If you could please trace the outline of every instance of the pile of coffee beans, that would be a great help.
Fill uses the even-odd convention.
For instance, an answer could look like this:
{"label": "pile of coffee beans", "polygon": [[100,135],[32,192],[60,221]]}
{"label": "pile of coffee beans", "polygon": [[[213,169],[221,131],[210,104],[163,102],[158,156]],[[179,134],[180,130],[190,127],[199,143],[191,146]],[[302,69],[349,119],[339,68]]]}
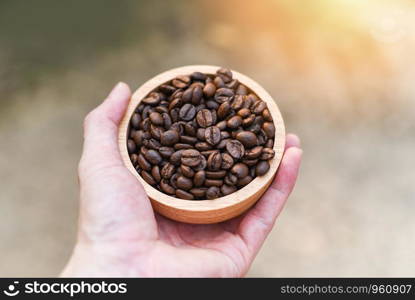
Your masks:
{"label": "pile of coffee beans", "polygon": [[181,199],[194,200],[213,199],[230,194],[250,183],[255,177],[265,175],[270,168],[269,162],[274,156],[273,148],[275,131],[273,120],[265,102],[260,99],[245,86],[234,79],[231,71],[221,67],[214,76],[198,72],[181,76],[161,85],[142,100],[131,118],[127,146],[131,161],[137,171],[147,183],[167,194]]}

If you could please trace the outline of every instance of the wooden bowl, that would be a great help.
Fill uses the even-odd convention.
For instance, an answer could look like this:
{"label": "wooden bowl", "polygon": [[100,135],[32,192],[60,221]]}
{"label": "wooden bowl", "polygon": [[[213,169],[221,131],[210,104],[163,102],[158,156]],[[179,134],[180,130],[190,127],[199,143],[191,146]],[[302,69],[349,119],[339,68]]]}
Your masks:
{"label": "wooden bowl", "polygon": [[196,71],[202,72],[208,74],[215,74],[219,67],[215,66],[201,65],[194,65],[176,68],[157,75],[145,83],[134,92],[128,106],[127,110],[119,128],[119,146],[121,155],[125,165],[136,178],[140,181],[151,201],[154,210],[162,215],[174,220],[187,223],[200,224],[218,223],[232,218],[241,214],[250,208],[263,194],[271,183],[275,175],[281,160],[285,144],[285,129],[283,120],[277,105],[272,98],[258,83],[246,76],[233,70],[233,77],[253,91],[258,97],[267,103],[268,108],[271,113],[276,130],[275,133],[274,144],[275,156],[270,162],[270,169],[264,176],[258,177],[244,187],[229,195],[217,199],[196,201],[178,199],[163,193],[150,185],[142,179],[133,166],[130,160],[127,148],[127,138],[130,120],[137,106],[143,98],[160,85],[165,83],[180,75],[189,75]]}

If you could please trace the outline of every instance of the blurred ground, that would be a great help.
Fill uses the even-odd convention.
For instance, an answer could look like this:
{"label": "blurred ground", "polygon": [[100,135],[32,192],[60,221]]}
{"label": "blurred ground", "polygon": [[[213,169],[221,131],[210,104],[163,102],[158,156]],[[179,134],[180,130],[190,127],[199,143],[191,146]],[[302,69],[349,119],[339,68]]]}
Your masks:
{"label": "blurred ground", "polygon": [[192,64],[224,65],[244,73],[260,82],[275,98],[285,119],[288,132],[295,132],[301,137],[305,154],[300,177],[295,190],[270,237],[252,267],[249,276],[414,276],[415,254],[415,222],[412,214],[415,208],[414,138],[415,94],[413,56],[415,48],[414,27],[415,5],[409,1],[302,1],[266,1],[253,5],[251,1],[159,1],[73,1],[64,4],[49,0],[42,4],[5,0],[0,3],[0,197],[0,276],[56,276],[69,257],[75,239],[78,195],[76,173],[82,142],[82,121],[87,112],[97,105],[116,82],[123,80],[135,88],[155,74],[176,66]]}

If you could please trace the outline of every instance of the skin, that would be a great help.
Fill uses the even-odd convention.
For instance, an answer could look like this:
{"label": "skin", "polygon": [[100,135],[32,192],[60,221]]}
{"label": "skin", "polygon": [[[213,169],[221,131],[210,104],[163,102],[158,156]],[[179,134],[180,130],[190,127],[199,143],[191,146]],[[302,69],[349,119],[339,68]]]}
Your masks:
{"label": "skin", "polygon": [[129,87],[124,83],[119,83],[101,105],[88,114],[84,123],[84,147],[79,166],[80,196],[80,212],[78,236],[72,256],[60,276],[67,277],[237,277],[244,276],[273,226],[295,184],[302,155],[299,138],[291,134],[287,135],[285,152],[276,177],[272,184],[257,204],[242,216],[219,224],[203,225],[191,225],[172,221],[154,213],[149,200],[141,184],[124,166],[118,149],[117,138],[117,130],[131,95]]}

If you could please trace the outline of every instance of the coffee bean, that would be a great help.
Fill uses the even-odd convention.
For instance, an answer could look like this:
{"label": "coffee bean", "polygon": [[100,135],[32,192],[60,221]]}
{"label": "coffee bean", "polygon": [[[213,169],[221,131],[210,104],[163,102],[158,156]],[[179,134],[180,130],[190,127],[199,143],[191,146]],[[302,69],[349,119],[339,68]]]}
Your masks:
{"label": "coffee bean", "polygon": [[133,128],[138,129],[139,127],[139,125],[142,119],[141,118],[140,114],[136,113],[134,113],[131,119],[131,124]]}
{"label": "coffee bean", "polygon": [[204,73],[198,72],[193,72],[190,76],[193,80],[198,81],[205,81],[207,77]]}
{"label": "coffee bean", "polygon": [[178,108],[174,108],[170,110],[170,115],[173,123],[178,122],[179,120],[179,113],[180,109]]}
{"label": "coffee bean", "polygon": [[222,157],[221,153],[217,152],[214,152],[210,154],[207,160],[207,166],[209,170],[218,170],[221,168],[222,162]]}
{"label": "coffee bean", "polygon": [[216,109],[220,106],[219,105],[216,101],[212,100],[208,100],[207,102],[206,100],[206,107],[209,109]]}
{"label": "coffee bean", "polygon": [[231,81],[232,79],[232,72],[228,69],[224,68],[220,68],[216,73],[219,77],[221,77],[224,82],[227,83]]}
{"label": "coffee bean", "polygon": [[263,122],[262,128],[266,134],[268,138],[274,138],[275,132],[275,127],[273,123],[271,122],[265,122],[264,124]]}
{"label": "coffee bean", "polygon": [[233,90],[228,88],[219,88],[216,92],[214,97],[217,102],[219,103],[223,103],[229,101],[229,102],[233,100],[234,94]]}
{"label": "coffee bean", "polygon": [[151,149],[146,152],[145,157],[151,164],[159,164],[162,160],[162,158],[160,154],[155,150]]}
{"label": "coffee bean", "polygon": [[256,117],[255,114],[251,114],[251,115],[247,117],[244,120],[243,118],[242,125],[243,127],[247,127],[251,125],[252,125],[255,120]]}
{"label": "coffee bean", "polygon": [[226,148],[228,152],[233,158],[238,159],[242,158],[244,156],[245,150],[244,146],[237,140],[232,140],[227,143]]}
{"label": "coffee bean", "polygon": [[238,187],[242,187],[250,183],[253,179],[253,177],[249,176],[245,176],[245,177],[238,180],[237,185]]}
{"label": "coffee bean", "polygon": [[179,151],[175,151],[170,157],[170,163],[172,163],[174,165],[180,165],[182,156],[182,152],[185,150],[177,150]]}
{"label": "coffee bean", "polygon": [[237,176],[232,174],[229,174],[225,177],[224,182],[225,184],[230,185],[232,186],[237,184],[238,181],[238,177]]}
{"label": "coffee bean", "polygon": [[191,136],[196,136],[196,131],[197,123],[195,122],[196,123],[191,122],[187,122],[189,123],[184,124],[184,130],[186,135]]}
{"label": "coffee bean", "polygon": [[243,84],[239,84],[236,90],[236,94],[241,95],[246,95],[248,94],[248,90]]}
{"label": "coffee bean", "polygon": [[166,179],[170,179],[173,175],[176,169],[174,165],[170,163],[167,163],[167,164],[163,166],[160,173],[162,177]]}
{"label": "coffee bean", "polygon": [[206,196],[207,188],[192,188],[192,189],[188,191],[193,195],[198,198],[204,198]]}
{"label": "coffee bean", "polygon": [[183,150],[182,157],[181,155],[181,160],[182,164],[192,167],[195,167],[200,163],[202,155],[201,155],[199,151],[192,149],[186,149],[188,150]]}
{"label": "coffee bean", "polygon": [[192,188],[193,187],[193,183],[192,180],[184,176],[179,176],[177,179],[177,187],[181,189],[186,191]]}
{"label": "coffee bean", "polygon": [[135,165],[136,167],[138,156],[138,155],[134,153],[135,154],[130,155],[130,159],[134,167]]}
{"label": "coffee bean", "polygon": [[236,135],[236,139],[240,141],[246,148],[250,148],[257,145],[258,139],[257,141],[257,136],[253,133],[249,131],[241,131]]}
{"label": "coffee bean", "polygon": [[176,90],[176,88],[170,85],[168,85],[164,84],[159,87],[159,89],[160,91],[165,94],[170,95]]}
{"label": "coffee bean", "polygon": [[161,190],[166,193],[171,195],[175,194],[176,190],[170,185],[166,179],[162,179],[160,183]]}
{"label": "coffee bean", "polygon": [[144,140],[144,146],[145,146],[150,149],[158,150],[161,146],[160,142],[159,142],[156,140],[152,138],[150,139],[148,139]]}
{"label": "coffee bean", "polygon": [[232,185],[223,184],[225,185],[222,185],[220,189],[223,195],[225,196],[235,192],[238,189],[234,186],[230,186]]}
{"label": "coffee bean", "polygon": [[201,154],[201,160],[199,164],[195,167],[192,168],[196,171],[196,172],[202,170],[206,169],[207,163],[207,159],[203,156]]}
{"label": "coffee bean", "polygon": [[222,139],[219,144],[216,145],[216,148],[220,150],[224,149],[229,141],[231,140],[229,139]]}
{"label": "coffee bean", "polygon": [[262,151],[262,153],[260,157],[261,160],[269,160],[273,158],[275,154],[275,151],[273,149],[269,148],[264,148]]}
{"label": "coffee bean", "polygon": [[152,137],[158,140],[160,140],[161,136],[164,131],[165,130],[161,127],[156,126],[153,124],[151,124],[150,127],[150,133]]}
{"label": "coffee bean", "polygon": [[170,129],[171,130],[175,130],[180,136],[184,134],[184,125],[181,120],[180,122],[177,122],[173,123]]}
{"label": "coffee bean", "polygon": [[127,143],[127,147],[128,151],[130,154],[136,152],[137,148],[135,143],[132,139],[128,139]]}
{"label": "coffee bean", "polygon": [[196,137],[188,136],[180,136],[180,140],[183,144],[184,143],[192,145],[194,144],[199,140]]}
{"label": "coffee bean", "polygon": [[205,172],[206,171],[201,170],[197,172],[196,172],[194,176],[193,181],[195,186],[202,186],[204,183],[206,177]]}
{"label": "coffee bean", "polygon": [[204,151],[211,150],[212,148],[212,147],[209,143],[205,142],[199,142],[195,144],[195,148],[200,151]]}
{"label": "coffee bean", "polygon": [[206,177],[209,179],[221,179],[226,176],[227,172],[225,170],[222,170],[218,171],[206,171]]}
{"label": "coffee bean", "polygon": [[228,101],[223,103],[219,106],[219,107],[217,111],[217,115],[220,119],[224,119],[229,113],[231,110],[231,105]]}
{"label": "coffee bean", "polygon": [[172,125],[172,120],[169,114],[167,113],[162,113],[161,115],[163,120],[164,128],[167,130],[169,130]]}
{"label": "coffee bean", "polygon": [[272,122],[273,119],[271,114],[269,110],[268,109],[264,109],[262,113],[262,115],[265,121]]}
{"label": "coffee bean", "polygon": [[225,130],[227,126],[227,121],[225,120],[219,122],[215,125],[222,131]]}
{"label": "coffee bean", "polygon": [[205,128],[213,125],[213,120],[211,111],[207,109],[203,109],[197,113],[196,119],[199,126]]}
{"label": "coffee bean", "polygon": [[236,115],[237,116],[234,116],[229,119],[228,119],[227,123],[227,127],[232,128],[230,129],[235,129],[239,127],[240,125],[241,127],[242,122],[242,118],[240,116]]}
{"label": "coffee bean", "polygon": [[179,143],[178,143],[174,145],[174,149],[176,150],[180,150],[191,149],[193,148],[193,146],[189,144]]}
{"label": "coffee bean", "polygon": [[143,170],[140,175],[141,175],[144,180],[149,184],[152,185],[156,185],[156,181],[154,179],[148,172]]}
{"label": "coffee bean", "polygon": [[207,199],[211,200],[214,199],[219,198],[220,194],[220,189],[216,186],[212,186],[207,189],[206,194]]}
{"label": "coffee bean", "polygon": [[215,145],[219,143],[221,139],[221,133],[219,128],[215,126],[210,126],[212,127],[208,127],[205,131],[205,140],[211,145]]}
{"label": "coffee bean", "polygon": [[267,173],[270,167],[269,162],[265,160],[261,160],[256,166],[256,175],[258,176],[262,176]]}
{"label": "coffee bean", "polygon": [[203,141],[205,140],[205,128],[198,128],[197,131],[196,136],[198,140]]}
{"label": "coffee bean", "polygon": [[134,141],[137,147],[139,147],[143,145],[143,140],[144,142],[145,136],[144,131],[140,130],[136,130],[138,131],[134,131],[131,137]]}
{"label": "coffee bean", "polygon": [[178,188],[177,183],[178,178],[180,175],[179,173],[175,173],[171,176],[170,181],[170,185],[175,189],[177,189]]}
{"label": "coffee bean", "polygon": [[264,146],[266,148],[270,148],[272,149],[274,145],[274,140],[272,139],[268,139]]}
{"label": "coffee bean", "polygon": [[175,193],[177,197],[185,200],[193,200],[194,198],[194,196],[192,194],[180,189],[177,189]]}
{"label": "coffee bean", "polygon": [[232,174],[233,174],[239,178],[239,179],[244,177],[248,175],[249,170],[247,166],[245,164],[241,163],[238,163],[234,165],[231,170]]}
{"label": "coffee bean", "polygon": [[227,131],[221,131],[221,138],[223,139],[227,139],[231,137],[231,134]]}
{"label": "coffee bean", "polygon": [[195,105],[201,104],[200,103],[202,99],[203,95],[202,87],[198,86],[196,86],[193,90],[192,94],[191,103]]}
{"label": "coffee bean", "polygon": [[170,147],[160,147],[159,150],[160,155],[164,158],[167,159],[169,159],[172,154],[174,153],[174,149]]}
{"label": "coffee bean", "polygon": [[249,159],[255,159],[259,157],[262,153],[263,147],[261,146],[257,146],[245,151],[245,154],[244,158]]}
{"label": "coffee bean", "polygon": [[262,113],[266,108],[266,103],[260,100],[258,100],[253,104],[251,108],[252,112],[256,114],[257,115],[262,114]]}
{"label": "coffee bean", "polygon": [[150,113],[149,117],[151,122],[153,122],[151,123],[158,126],[162,126],[164,125],[164,121],[160,113],[156,112],[151,112],[153,113]]}
{"label": "coffee bean", "polygon": [[184,76],[178,76],[174,79],[172,81],[172,85],[175,87],[180,89],[185,88],[191,83],[191,78],[188,76],[182,75]]}
{"label": "coffee bean", "polygon": [[152,170],[151,169],[151,164],[147,161],[143,155],[143,154],[140,153],[138,156],[137,162],[141,169],[148,171]]}
{"label": "coffee bean", "polygon": [[208,187],[214,186],[219,187],[222,185],[223,185],[223,180],[217,179],[205,179],[204,185]]}
{"label": "coffee bean", "polygon": [[153,167],[151,171],[151,174],[153,178],[156,182],[160,182],[161,180],[161,178],[160,169],[158,165],[157,165],[153,166]]}
{"label": "coffee bean", "polygon": [[196,110],[194,105],[188,103],[184,105],[181,107],[179,114],[180,119],[184,120],[185,121],[189,121],[194,118],[195,114],[196,114]]}
{"label": "coffee bean", "polygon": [[222,153],[221,156],[222,158],[221,169],[227,170],[231,168],[233,166],[234,162],[232,156],[227,153]]}
{"label": "coffee bean", "polygon": [[258,159],[244,159],[241,161],[249,167],[256,166],[257,162],[258,164]]}
{"label": "coffee bean", "polygon": [[226,84],[227,87],[235,91],[239,84],[239,81],[235,79],[227,83]]}
{"label": "coffee bean", "polygon": [[187,166],[182,164],[180,167],[181,174],[182,174],[187,177],[192,178],[195,174],[195,173],[192,169],[191,167]]}
{"label": "coffee bean", "polygon": [[143,103],[146,104],[150,105],[155,106],[159,104],[161,100],[161,96],[160,98],[157,94],[153,94],[153,95],[147,97],[142,100]]}
{"label": "coffee bean", "polygon": [[226,87],[226,85],[222,78],[218,76],[216,76],[213,81],[213,82],[218,90],[220,88]]}
{"label": "coffee bean", "polygon": [[213,97],[216,91],[216,86],[212,83],[207,83],[203,89],[203,94],[208,98],[212,97],[212,95]]}
{"label": "coffee bean", "polygon": [[173,145],[178,142],[180,137],[178,132],[175,130],[167,130],[161,134],[160,139],[161,144],[165,146],[169,146]]}

